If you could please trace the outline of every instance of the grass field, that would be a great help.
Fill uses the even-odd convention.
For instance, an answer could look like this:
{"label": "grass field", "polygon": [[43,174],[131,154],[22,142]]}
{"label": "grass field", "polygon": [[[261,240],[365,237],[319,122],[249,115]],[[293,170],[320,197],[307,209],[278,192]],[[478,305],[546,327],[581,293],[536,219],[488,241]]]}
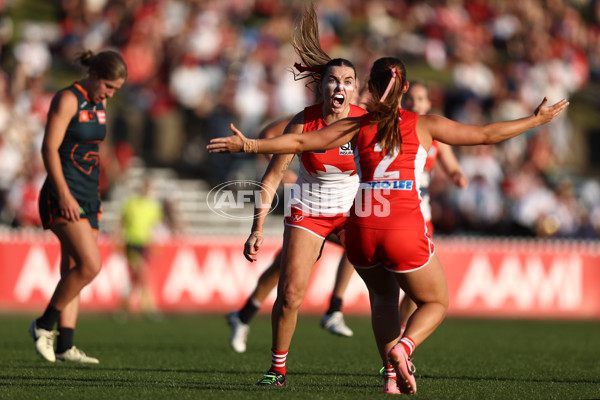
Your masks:
{"label": "grass field", "polygon": [[[270,366],[270,324],[268,316],[260,315],[253,321],[247,353],[235,354],[228,345],[229,331],[223,315],[184,315],[168,316],[160,323],[135,318],[124,324],[114,323],[110,316],[85,314],[81,317],[75,339],[78,346],[102,361],[99,365],[52,364],[44,361],[35,353],[27,328],[34,315],[0,314],[0,399],[263,399],[267,398],[304,399],[363,399],[385,396],[381,392],[382,382],[378,374],[380,362],[376,352],[368,319],[364,317],[346,317],[355,334],[351,339],[336,337],[318,327],[318,316],[301,316],[288,359],[288,386],[284,388],[261,388],[253,385]],[[513,321],[448,319],[414,354],[418,391],[415,399],[600,399],[600,321]]]}

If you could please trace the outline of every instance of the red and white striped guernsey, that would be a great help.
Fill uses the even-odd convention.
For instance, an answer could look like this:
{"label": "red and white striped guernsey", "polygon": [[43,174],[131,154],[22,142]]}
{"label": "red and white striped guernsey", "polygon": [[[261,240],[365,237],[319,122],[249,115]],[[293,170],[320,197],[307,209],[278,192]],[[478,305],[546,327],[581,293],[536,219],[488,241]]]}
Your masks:
{"label": "red and white striped guernsey", "polygon": [[[318,152],[304,152],[299,155],[300,165],[297,181],[291,192],[289,205],[296,208],[309,215],[334,215],[346,213],[351,207],[360,182],[355,169],[353,150],[350,143],[337,148]],[[304,108],[304,124],[303,133],[321,129],[328,125],[324,119],[322,109],[323,103]],[[365,114],[366,110],[354,105],[350,105],[349,117],[357,117]]]}

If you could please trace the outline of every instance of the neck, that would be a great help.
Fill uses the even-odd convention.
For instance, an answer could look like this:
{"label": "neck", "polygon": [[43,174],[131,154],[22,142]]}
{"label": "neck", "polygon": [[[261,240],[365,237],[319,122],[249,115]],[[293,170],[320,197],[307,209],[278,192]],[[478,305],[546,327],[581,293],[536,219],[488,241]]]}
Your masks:
{"label": "neck", "polygon": [[327,124],[330,124],[337,121],[348,117],[350,109],[350,105],[348,105],[342,112],[338,113],[332,112],[327,110],[323,109],[323,117]]}

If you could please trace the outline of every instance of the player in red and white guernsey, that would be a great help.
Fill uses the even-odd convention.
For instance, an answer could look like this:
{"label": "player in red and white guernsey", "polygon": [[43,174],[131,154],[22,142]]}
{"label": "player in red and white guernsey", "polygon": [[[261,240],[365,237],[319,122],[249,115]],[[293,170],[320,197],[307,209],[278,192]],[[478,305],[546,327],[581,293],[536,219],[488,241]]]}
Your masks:
{"label": "player in red and white guernsey", "polygon": [[[297,319],[297,313],[307,288],[312,267],[319,257],[325,240],[331,233],[340,235],[344,228],[347,214],[352,205],[359,183],[354,164],[352,151],[348,144],[326,151],[301,154],[298,178],[290,193],[289,212],[285,219],[284,240],[278,290],[272,313],[273,326],[272,365],[259,385],[284,385],[286,372],[285,363]],[[287,126],[284,134],[307,132],[325,127],[338,119],[363,115],[366,111],[349,103],[357,87],[355,69],[349,61],[342,59],[334,59],[324,66],[321,86],[324,101],[306,108],[295,116]],[[262,181],[263,205],[270,206],[274,192],[294,155],[273,156]],[[257,210],[251,236],[246,244],[245,255],[250,260],[254,260],[262,241],[262,225],[267,213]]]}
{"label": "player in red and white guernsey", "polygon": [[[347,142],[333,149],[301,154],[297,181],[290,193],[289,214],[285,218],[285,224],[277,295],[272,312],[272,343],[270,368],[257,385],[264,386],[281,386],[286,384],[286,359],[296,325],[298,310],[304,298],[313,266],[319,258],[326,238],[331,234],[341,235],[345,225],[347,214],[352,205],[359,183],[355,168],[352,150]],[[296,79],[309,78],[314,82],[317,90],[318,103],[308,107],[293,117],[284,130],[284,135],[296,133],[302,134],[325,127],[341,118],[362,116],[367,111],[350,103],[358,89],[356,70],[350,61],[343,59],[332,59],[319,47],[317,20],[313,7],[303,14],[299,30],[292,35],[292,43],[304,65],[296,64],[300,74]],[[261,191],[261,201],[256,208],[251,234],[245,245],[244,256],[254,262],[263,240],[262,234],[264,221],[270,209],[275,191],[295,154],[285,154],[272,157],[262,180]]]}
{"label": "player in red and white guernsey", "polygon": [[[250,323],[272,290],[276,287],[279,280],[282,250],[281,248],[269,266],[261,273],[253,290],[240,308],[227,314],[227,321],[231,328],[230,344],[233,350],[239,353],[245,352],[250,329]],[[342,308],[344,294],[354,273],[354,268],[347,258],[344,251],[339,261],[333,288],[328,306],[320,321],[321,327],[336,335],[347,337],[353,336],[353,331],[345,324]],[[269,138],[281,135],[292,118],[291,116],[273,122],[264,127],[259,134],[258,138]],[[298,178],[297,173],[288,168],[283,175],[280,184],[287,185],[294,185]],[[337,235],[332,233],[328,236],[327,240],[338,245],[343,246]],[[251,248],[246,250],[248,255],[255,250]],[[263,155],[270,161],[273,155]],[[249,240],[254,241],[254,234]]]}
{"label": "player in red and white guernsey", "polygon": [[[428,231],[433,235],[434,229],[432,221],[432,215],[428,188],[431,181],[433,170],[437,160],[441,163],[439,164],[455,185],[464,189],[468,184],[468,179],[464,174],[450,145],[433,140],[426,159],[423,172],[420,183],[421,209],[427,225]],[[429,113],[432,107],[428,89],[424,83],[412,81],[408,91],[403,97],[403,108],[421,115],[425,115]],[[400,315],[402,330],[404,330],[407,322],[411,314],[416,310],[417,306],[408,296],[404,296],[400,304]]]}
{"label": "player in red and white guernsey", "polygon": [[[551,106],[546,106],[546,97],[532,115],[520,119],[481,125],[462,124],[437,115],[420,115],[399,108],[402,96],[409,88],[404,65],[399,59],[387,57],[376,60],[370,72],[369,89],[374,100],[369,106],[370,112],[362,117],[344,119],[315,132],[285,135],[273,139],[249,140],[231,124],[234,135],[227,138],[212,139],[207,149],[211,152],[296,153],[335,148],[351,141],[354,145],[357,169],[361,179],[361,191],[357,196],[346,226],[345,239],[348,256],[373,295],[372,320],[374,334],[380,355],[384,361],[388,360],[396,373],[399,392],[406,394],[416,394],[416,383],[410,358],[412,353],[437,327],[443,321],[448,305],[448,289],[443,269],[434,251],[434,246],[420,207],[419,183],[429,148],[434,139],[452,145],[494,144],[551,121],[570,104],[564,99]],[[399,286],[418,305],[401,337],[398,306]]]}

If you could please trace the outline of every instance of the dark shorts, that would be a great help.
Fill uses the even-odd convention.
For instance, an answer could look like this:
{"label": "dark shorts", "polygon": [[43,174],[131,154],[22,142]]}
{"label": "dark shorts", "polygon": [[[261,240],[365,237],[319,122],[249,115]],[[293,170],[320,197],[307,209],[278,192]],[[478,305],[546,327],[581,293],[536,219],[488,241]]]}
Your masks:
{"label": "dark shorts", "polygon": [[128,244],[126,246],[126,255],[128,263],[128,267],[130,268],[130,273],[136,273],[140,271],[146,264],[148,260],[149,256],[149,249],[147,246]]}
{"label": "dark shorts", "polygon": [[[44,229],[49,229],[53,222],[60,220],[66,220],[60,214],[57,198],[53,195],[46,185],[44,185],[40,193],[39,202],[39,212]],[[94,230],[99,230],[99,222],[101,219],[101,205],[99,201],[91,202],[85,202],[79,201],[80,209],[81,211],[80,218],[87,219]]]}

